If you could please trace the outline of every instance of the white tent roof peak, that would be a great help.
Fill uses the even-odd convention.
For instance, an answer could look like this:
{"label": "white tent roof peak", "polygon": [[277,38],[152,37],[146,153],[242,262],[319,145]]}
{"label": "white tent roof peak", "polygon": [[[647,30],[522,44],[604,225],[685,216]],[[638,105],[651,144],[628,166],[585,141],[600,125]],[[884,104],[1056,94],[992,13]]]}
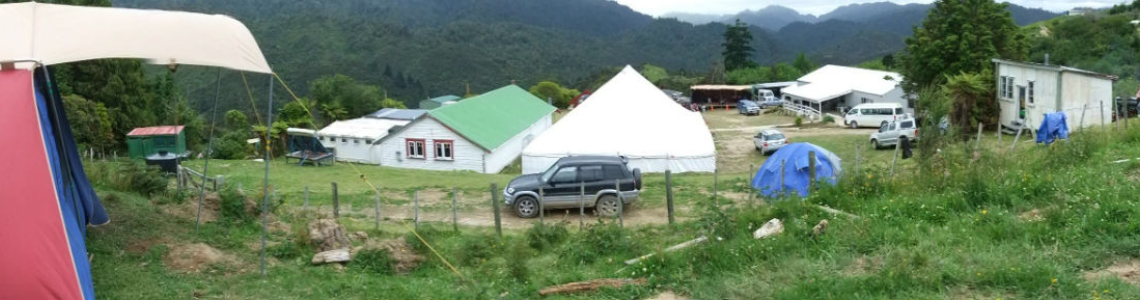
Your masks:
{"label": "white tent roof peak", "polygon": [[0,57],[0,61],[34,60],[46,65],[105,58],[126,58],[143,59],[156,64],[181,64],[210,66],[261,73],[273,73],[250,31],[240,22],[228,16],[184,12],[102,7],[89,7],[25,2],[0,5]]}
{"label": "white tent roof peak", "polygon": [[666,165],[671,166],[673,171],[682,172],[687,171],[710,172],[715,169],[715,147],[710,131],[700,114],[684,109],[630,66],[625,68],[604,84],[583,103],[565,116],[527,146],[523,153],[524,172],[542,170],[559,158],[572,155],[621,155],[630,158],[630,167],[638,167],[647,172],[664,172]]}

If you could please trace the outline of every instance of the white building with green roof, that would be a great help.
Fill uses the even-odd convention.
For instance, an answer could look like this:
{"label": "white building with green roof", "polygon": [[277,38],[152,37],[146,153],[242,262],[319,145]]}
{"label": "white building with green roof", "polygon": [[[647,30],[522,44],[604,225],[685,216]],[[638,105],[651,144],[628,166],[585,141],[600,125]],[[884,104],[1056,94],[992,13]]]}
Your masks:
{"label": "white building with green roof", "polygon": [[466,170],[484,173],[497,173],[517,159],[523,150],[532,140],[551,126],[554,107],[515,85],[509,85],[456,103],[431,110],[422,117],[387,135],[374,148],[382,166],[436,170]]}

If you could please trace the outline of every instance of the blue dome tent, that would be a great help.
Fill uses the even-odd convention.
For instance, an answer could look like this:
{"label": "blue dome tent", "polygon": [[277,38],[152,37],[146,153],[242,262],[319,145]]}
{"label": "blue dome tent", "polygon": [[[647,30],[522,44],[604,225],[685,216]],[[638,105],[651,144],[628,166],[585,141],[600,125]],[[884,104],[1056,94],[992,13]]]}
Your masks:
{"label": "blue dome tent", "polygon": [[[760,168],[753,179],[752,186],[761,194],[768,197],[777,197],[784,193],[793,191],[801,197],[808,195],[809,176],[809,152],[816,151],[816,177],[818,182],[825,182],[834,184],[842,172],[840,159],[833,153],[819,146],[809,143],[802,142],[787,145],[771,155]],[[783,184],[781,188],[781,162],[784,162],[784,174]]]}

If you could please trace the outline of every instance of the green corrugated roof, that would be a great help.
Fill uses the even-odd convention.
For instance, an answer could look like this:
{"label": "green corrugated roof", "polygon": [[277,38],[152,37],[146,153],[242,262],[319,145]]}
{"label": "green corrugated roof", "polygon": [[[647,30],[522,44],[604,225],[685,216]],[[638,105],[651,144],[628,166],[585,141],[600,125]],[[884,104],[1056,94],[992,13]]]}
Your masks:
{"label": "green corrugated roof", "polygon": [[441,104],[450,101],[457,101],[461,99],[459,96],[453,95],[447,95],[438,97],[432,98],[427,100]]}
{"label": "green corrugated roof", "polygon": [[446,106],[431,110],[427,113],[432,117],[481,147],[489,151],[495,149],[545,116],[553,112],[556,108],[549,105],[544,101],[515,85],[510,85]]}

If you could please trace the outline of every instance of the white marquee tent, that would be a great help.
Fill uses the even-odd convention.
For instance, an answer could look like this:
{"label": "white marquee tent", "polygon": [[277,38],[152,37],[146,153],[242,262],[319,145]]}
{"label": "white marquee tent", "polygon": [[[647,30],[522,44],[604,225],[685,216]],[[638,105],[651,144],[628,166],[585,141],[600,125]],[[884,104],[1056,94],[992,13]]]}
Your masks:
{"label": "white marquee tent", "polygon": [[684,109],[631,67],[626,66],[623,70],[592,94],[589,100],[573,110],[527,146],[523,152],[522,165],[524,173],[537,173],[545,170],[560,158],[568,156],[591,155],[619,155],[627,157],[631,168],[639,168],[644,172],[713,172],[716,167],[715,147],[710,131],[700,114]]}

